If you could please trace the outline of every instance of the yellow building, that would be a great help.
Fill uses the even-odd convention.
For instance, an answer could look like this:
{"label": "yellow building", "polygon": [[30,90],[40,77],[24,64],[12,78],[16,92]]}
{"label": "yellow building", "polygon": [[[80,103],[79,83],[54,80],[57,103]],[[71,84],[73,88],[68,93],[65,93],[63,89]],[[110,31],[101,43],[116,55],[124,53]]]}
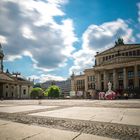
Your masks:
{"label": "yellow building", "polygon": [[[87,69],[84,70],[84,74],[75,76],[76,75],[72,75],[71,80],[72,78],[72,91],[78,92],[79,91],[83,91],[83,95],[86,99],[90,96],[92,97],[96,91],[107,91],[107,85],[109,81],[112,83],[113,87],[112,87],[114,91],[121,91],[131,89],[140,89],[140,44],[128,44],[118,43],[118,44],[111,48],[100,53],[97,52],[97,53],[95,57],[95,65],[93,68]],[[79,82],[82,81],[84,82]]]}
{"label": "yellow building", "polygon": [[3,71],[3,60],[4,56],[1,45],[0,43],[0,98],[3,99],[1,98],[5,99],[9,99],[30,98],[30,93],[32,89],[33,84],[34,83],[30,81],[25,79],[25,78],[20,77],[17,75],[15,75],[15,76],[9,73],[8,71],[6,72]]}

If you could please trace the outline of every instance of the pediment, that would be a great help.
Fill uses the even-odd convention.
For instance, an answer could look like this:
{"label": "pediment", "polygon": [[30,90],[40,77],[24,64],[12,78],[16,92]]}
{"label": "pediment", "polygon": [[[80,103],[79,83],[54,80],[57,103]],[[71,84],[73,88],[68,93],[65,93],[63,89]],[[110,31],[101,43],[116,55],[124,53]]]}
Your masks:
{"label": "pediment", "polygon": [[102,66],[106,65],[115,64],[122,63],[120,64],[134,61],[140,61],[140,57],[125,57],[121,56],[107,61],[105,61],[101,64]]}
{"label": "pediment", "polygon": [[107,54],[116,52],[121,51],[132,49],[136,48],[140,48],[140,44],[123,44],[125,45],[121,45],[115,46],[100,53],[95,56],[106,55],[107,55]]}

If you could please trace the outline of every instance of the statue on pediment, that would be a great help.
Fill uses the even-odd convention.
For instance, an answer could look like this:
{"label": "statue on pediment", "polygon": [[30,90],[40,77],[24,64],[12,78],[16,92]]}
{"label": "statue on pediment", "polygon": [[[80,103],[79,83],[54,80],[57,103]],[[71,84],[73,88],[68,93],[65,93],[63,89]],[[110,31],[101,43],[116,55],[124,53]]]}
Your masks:
{"label": "statue on pediment", "polygon": [[124,45],[124,41],[123,38],[119,37],[117,41],[115,41],[115,46],[122,45]]}

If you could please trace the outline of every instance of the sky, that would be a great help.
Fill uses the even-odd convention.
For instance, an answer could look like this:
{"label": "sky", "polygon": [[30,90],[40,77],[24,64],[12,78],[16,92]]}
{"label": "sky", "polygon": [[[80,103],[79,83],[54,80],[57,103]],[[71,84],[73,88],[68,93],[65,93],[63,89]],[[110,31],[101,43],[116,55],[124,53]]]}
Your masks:
{"label": "sky", "polygon": [[70,77],[71,73],[80,74],[85,68],[92,68],[94,64],[95,57],[94,57],[97,51],[100,52],[104,50],[114,46],[114,42],[118,37],[122,37],[124,39],[124,43],[140,43],[140,1],[138,0],[65,0],[0,0],[0,41],[2,45],[4,52],[5,56],[4,61],[4,69],[7,69],[11,72],[20,72],[24,76],[35,80],[35,82],[44,82],[48,80],[64,80]]}

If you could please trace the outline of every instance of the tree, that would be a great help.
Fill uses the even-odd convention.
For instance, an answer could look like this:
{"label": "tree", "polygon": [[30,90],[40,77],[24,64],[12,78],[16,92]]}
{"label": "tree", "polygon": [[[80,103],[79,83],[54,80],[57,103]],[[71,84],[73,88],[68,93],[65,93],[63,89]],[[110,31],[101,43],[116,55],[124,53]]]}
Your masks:
{"label": "tree", "polygon": [[55,85],[52,85],[49,87],[48,88],[45,92],[45,96],[47,96],[53,98],[58,98],[60,94],[60,88],[59,87]]}
{"label": "tree", "polygon": [[34,88],[41,88],[41,84],[40,83],[36,83],[34,86]]}
{"label": "tree", "polygon": [[122,37],[121,39],[120,36],[116,42],[115,40],[115,44],[116,46],[119,45],[124,45],[124,41]]}
{"label": "tree", "polygon": [[44,96],[44,92],[41,88],[35,87],[37,88],[33,88],[30,95],[32,98],[42,98]]}

